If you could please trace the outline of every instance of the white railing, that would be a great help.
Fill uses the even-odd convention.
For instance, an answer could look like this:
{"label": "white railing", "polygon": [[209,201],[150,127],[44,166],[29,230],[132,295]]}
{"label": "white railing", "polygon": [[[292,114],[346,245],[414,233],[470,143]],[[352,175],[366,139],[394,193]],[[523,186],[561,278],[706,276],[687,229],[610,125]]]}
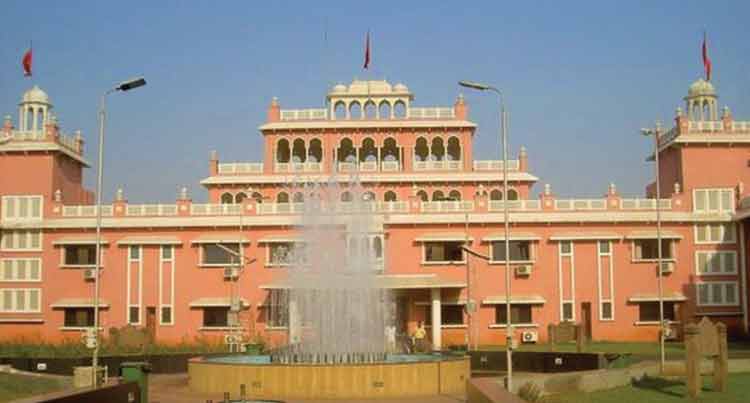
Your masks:
{"label": "white railing", "polygon": [[[473,163],[473,169],[476,171],[503,171],[503,160],[475,160]],[[517,171],[520,166],[519,160],[508,160],[508,171]]]}
{"label": "white railing", "polygon": [[266,215],[275,214],[298,214],[304,211],[304,203],[262,203],[258,205],[258,214]]}
{"label": "white railing", "polygon": [[218,164],[218,172],[220,175],[229,174],[261,174],[263,171],[263,163],[257,163],[254,162],[250,163],[222,163]]}
{"label": "white railing", "polygon": [[381,170],[385,172],[391,172],[400,171],[400,162],[398,161],[382,161],[381,164]]}
{"label": "white railing", "polygon": [[295,172],[322,172],[323,165],[319,162],[293,162],[291,163],[275,163],[274,170],[276,172],[284,173]]}
{"label": "white railing", "polygon": [[392,201],[388,202],[377,202],[377,212],[394,213],[403,213],[408,212],[408,201]]}
{"label": "white railing", "polygon": [[[627,210],[656,210],[656,199],[621,199],[620,204],[620,209]],[[659,205],[660,209],[670,210],[672,207],[671,199],[661,199]]]}
{"label": "white railing", "polygon": [[338,167],[337,171],[340,172],[353,172],[357,170],[357,164],[353,162],[338,162],[337,167]]}
{"label": "white railing", "polygon": [[440,171],[449,170],[451,171],[456,170],[460,170],[463,162],[459,160],[457,161],[414,161],[414,170],[442,170]]}
{"label": "white railing", "polygon": [[604,210],[607,208],[606,199],[560,199],[555,201],[554,206],[556,210]]}
{"label": "white railing", "polygon": [[425,213],[452,212],[466,212],[474,210],[474,201],[432,201],[428,202],[421,202],[421,211]]}
{"label": "white railing", "polygon": [[177,205],[171,204],[142,204],[140,205],[127,205],[126,210],[126,216],[176,216],[178,211]]}
{"label": "white railing", "polygon": [[688,131],[719,131],[723,130],[723,121],[688,121]]}
{"label": "white railing", "polygon": [[450,107],[423,107],[415,108],[413,107],[408,109],[408,117],[414,119],[451,119],[455,117],[455,113],[454,108]]}
{"label": "white railing", "polygon": [[377,207],[376,202],[363,202],[359,203],[351,202],[341,202],[336,205],[336,211],[342,213],[353,213],[357,212],[361,213],[368,212],[375,212]]}
{"label": "white railing", "polygon": [[58,142],[63,146],[72,150],[76,152],[79,152],[79,144],[75,137],[65,135],[60,133],[59,135],[58,133]]}
{"label": "white railing", "polygon": [[750,121],[733,121],[732,124],[732,128],[731,126],[732,131],[746,132],[750,131]]}
{"label": "white railing", "polygon": [[[518,211],[532,211],[541,210],[541,200],[533,200],[511,200],[507,202],[509,210]],[[490,200],[488,206],[488,211],[504,211],[505,200]]]}
{"label": "white railing", "polygon": [[[62,213],[63,217],[95,217],[97,213],[96,206],[92,205],[73,205],[69,206],[63,206]],[[113,209],[111,205],[102,206],[102,216],[108,216],[108,217],[113,215]]]}
{"label": "white railing", "polygon": [[191,215],[238,215],[242,210],[242,204],[191,204]]}
{"label": "white railing", "polygon": [[310,120],[322,120],[327,119],[328,114],[325,108],[320,109],[316,108],[317,109],[300,109],[280,110],[280,117],[282,121]]}
{"label": "white railing", "polygon": [[678,128],[674,127],[668,131],[664,133],[660,136],[660,144],[665,144],[670,141],[677,137],[679,134]]}
{"label": "white railing", "polygon": [[42,130],[35,131],[14,131],[11,136],[14,140],[25,141],[45,140],[45,132]]}
{"label": "white railing", "polygon": [[364,161],[359,164],[359,171],[364,172],[373,172],[377,171],[378,165],[377,161]]}

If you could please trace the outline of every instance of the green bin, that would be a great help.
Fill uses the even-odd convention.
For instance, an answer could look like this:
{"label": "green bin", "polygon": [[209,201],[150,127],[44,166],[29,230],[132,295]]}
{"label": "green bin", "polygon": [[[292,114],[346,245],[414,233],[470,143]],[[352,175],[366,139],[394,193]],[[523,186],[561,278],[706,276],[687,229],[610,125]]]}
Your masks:
{"label": "green bin", "polygon": [[124,382],[137,382],[140,389],[140,403],[148,403],[148,374],[151,370],[151,365],[147,362],[123,362],[121,365],[122,378]]}

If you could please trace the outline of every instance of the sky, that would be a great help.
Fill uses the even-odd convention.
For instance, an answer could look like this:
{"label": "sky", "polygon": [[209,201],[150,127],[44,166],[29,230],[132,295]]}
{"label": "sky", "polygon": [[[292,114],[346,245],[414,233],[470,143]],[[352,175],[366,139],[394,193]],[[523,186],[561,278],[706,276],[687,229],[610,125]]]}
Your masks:
{"label": "sky", "polygon": [[[736,120],[750,120],[750,1],[533,1],[411,2],[382,0],[375,3],[352,2],[150,1],[109,2],[93,1],[33,2],[3,1],[0,32],[0,115],[11,114],[16,122],[20,95],[36,83],[50,95],[64,133],[81,129],[86,143],[85,157],[93,164],[84,176],[87,186],[94,188],[97,141],[97,110],[100,94],[122,80],[143,74],[149,83],[145,88],[109,96],[105,152],[104,200],[110,200],[119,186],[131,203],[174,202],[179,188],[186,185],[195,201],[205,201],[207,196],[199,181],[208,176],[209,152],[216,149],[221,161],[262,161],[262,137],[257,129],[265,120],[268,104],[275,95],[283,108],[324,108],[326,89],[338,82],[349,83],[353,79],[383,79],[406,84],[415,95],[415,106],[451,106],[459,93],[465,93],[471,119],[478,124],[474,147],[475,159],[500,159],[498,102],[491,94],[468,92],[455,84],[462,79],[491,83],[504,92],[508,108],[510,156],[516,156],[521,145],[528,149],[530,171],[540,178],[533,197],[547,184],[561,197],[600,197],[612,181],[623,195],[640,196],[653,176],[653,166],[644,160],[653,144],[639,134],[640,127],[653,126],[658,118],[671,128],[675,109],[682,104],[689,85],[703,74],[700,53],[703,30],[707,31],[715,85],[721,106],[729,105]],[[34,48],[34,76],[24,79],[20,61],[31,40]],[[362,70],[365,35],[371,31],[372,69]]]}

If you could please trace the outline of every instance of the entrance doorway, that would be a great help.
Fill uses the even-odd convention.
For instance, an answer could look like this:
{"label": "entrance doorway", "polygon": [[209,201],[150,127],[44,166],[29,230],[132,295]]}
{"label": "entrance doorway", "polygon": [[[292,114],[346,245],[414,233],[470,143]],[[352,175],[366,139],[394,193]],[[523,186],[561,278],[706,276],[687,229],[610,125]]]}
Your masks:
{"label": "entrance doorway", "polygon": [[156,321],[156,307],[147,307],[146,312],[146,328],[153,341],[155,335]]}
{"label": "entrance doorway", "polygon": [[592,311],[590,302],[582,302],[581,307],[581,324],[584,331],[584,335],[587,341],[590,341],[592,338]]}

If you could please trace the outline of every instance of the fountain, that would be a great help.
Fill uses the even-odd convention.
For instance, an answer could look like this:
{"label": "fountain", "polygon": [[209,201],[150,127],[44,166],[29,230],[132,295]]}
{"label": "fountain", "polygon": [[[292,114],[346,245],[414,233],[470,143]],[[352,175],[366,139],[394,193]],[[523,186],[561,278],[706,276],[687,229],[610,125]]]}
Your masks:
{"label": "fountain", "polygon": [[190,387],[197,392],[219,393],[231,390],[248,389],[251,396],[262,398],[357,398],[419,396],[446,393],[463,393],[469,369],[467,358],[434,354],[397,354],[388,350],[385,329],[395,322],[395,307],[392,291],[379,286],[377,279],[383,268],[382,224],[376,214],[376,201],[362,186],[356,175],[350,175],[350,180],[345,182],[332,178],[326,183],[309,184],[297,181],[291,191],[304,195],[303,210],[298,230],[304,242],[296,243],[294,250],[282,251],[283,256],[274,256],[288,265],[288,274],[281,287],[271,290],[267,308],[274,321],[288,325],[289,343],[265,356],[232,356],[194,359],[189,364]]}

